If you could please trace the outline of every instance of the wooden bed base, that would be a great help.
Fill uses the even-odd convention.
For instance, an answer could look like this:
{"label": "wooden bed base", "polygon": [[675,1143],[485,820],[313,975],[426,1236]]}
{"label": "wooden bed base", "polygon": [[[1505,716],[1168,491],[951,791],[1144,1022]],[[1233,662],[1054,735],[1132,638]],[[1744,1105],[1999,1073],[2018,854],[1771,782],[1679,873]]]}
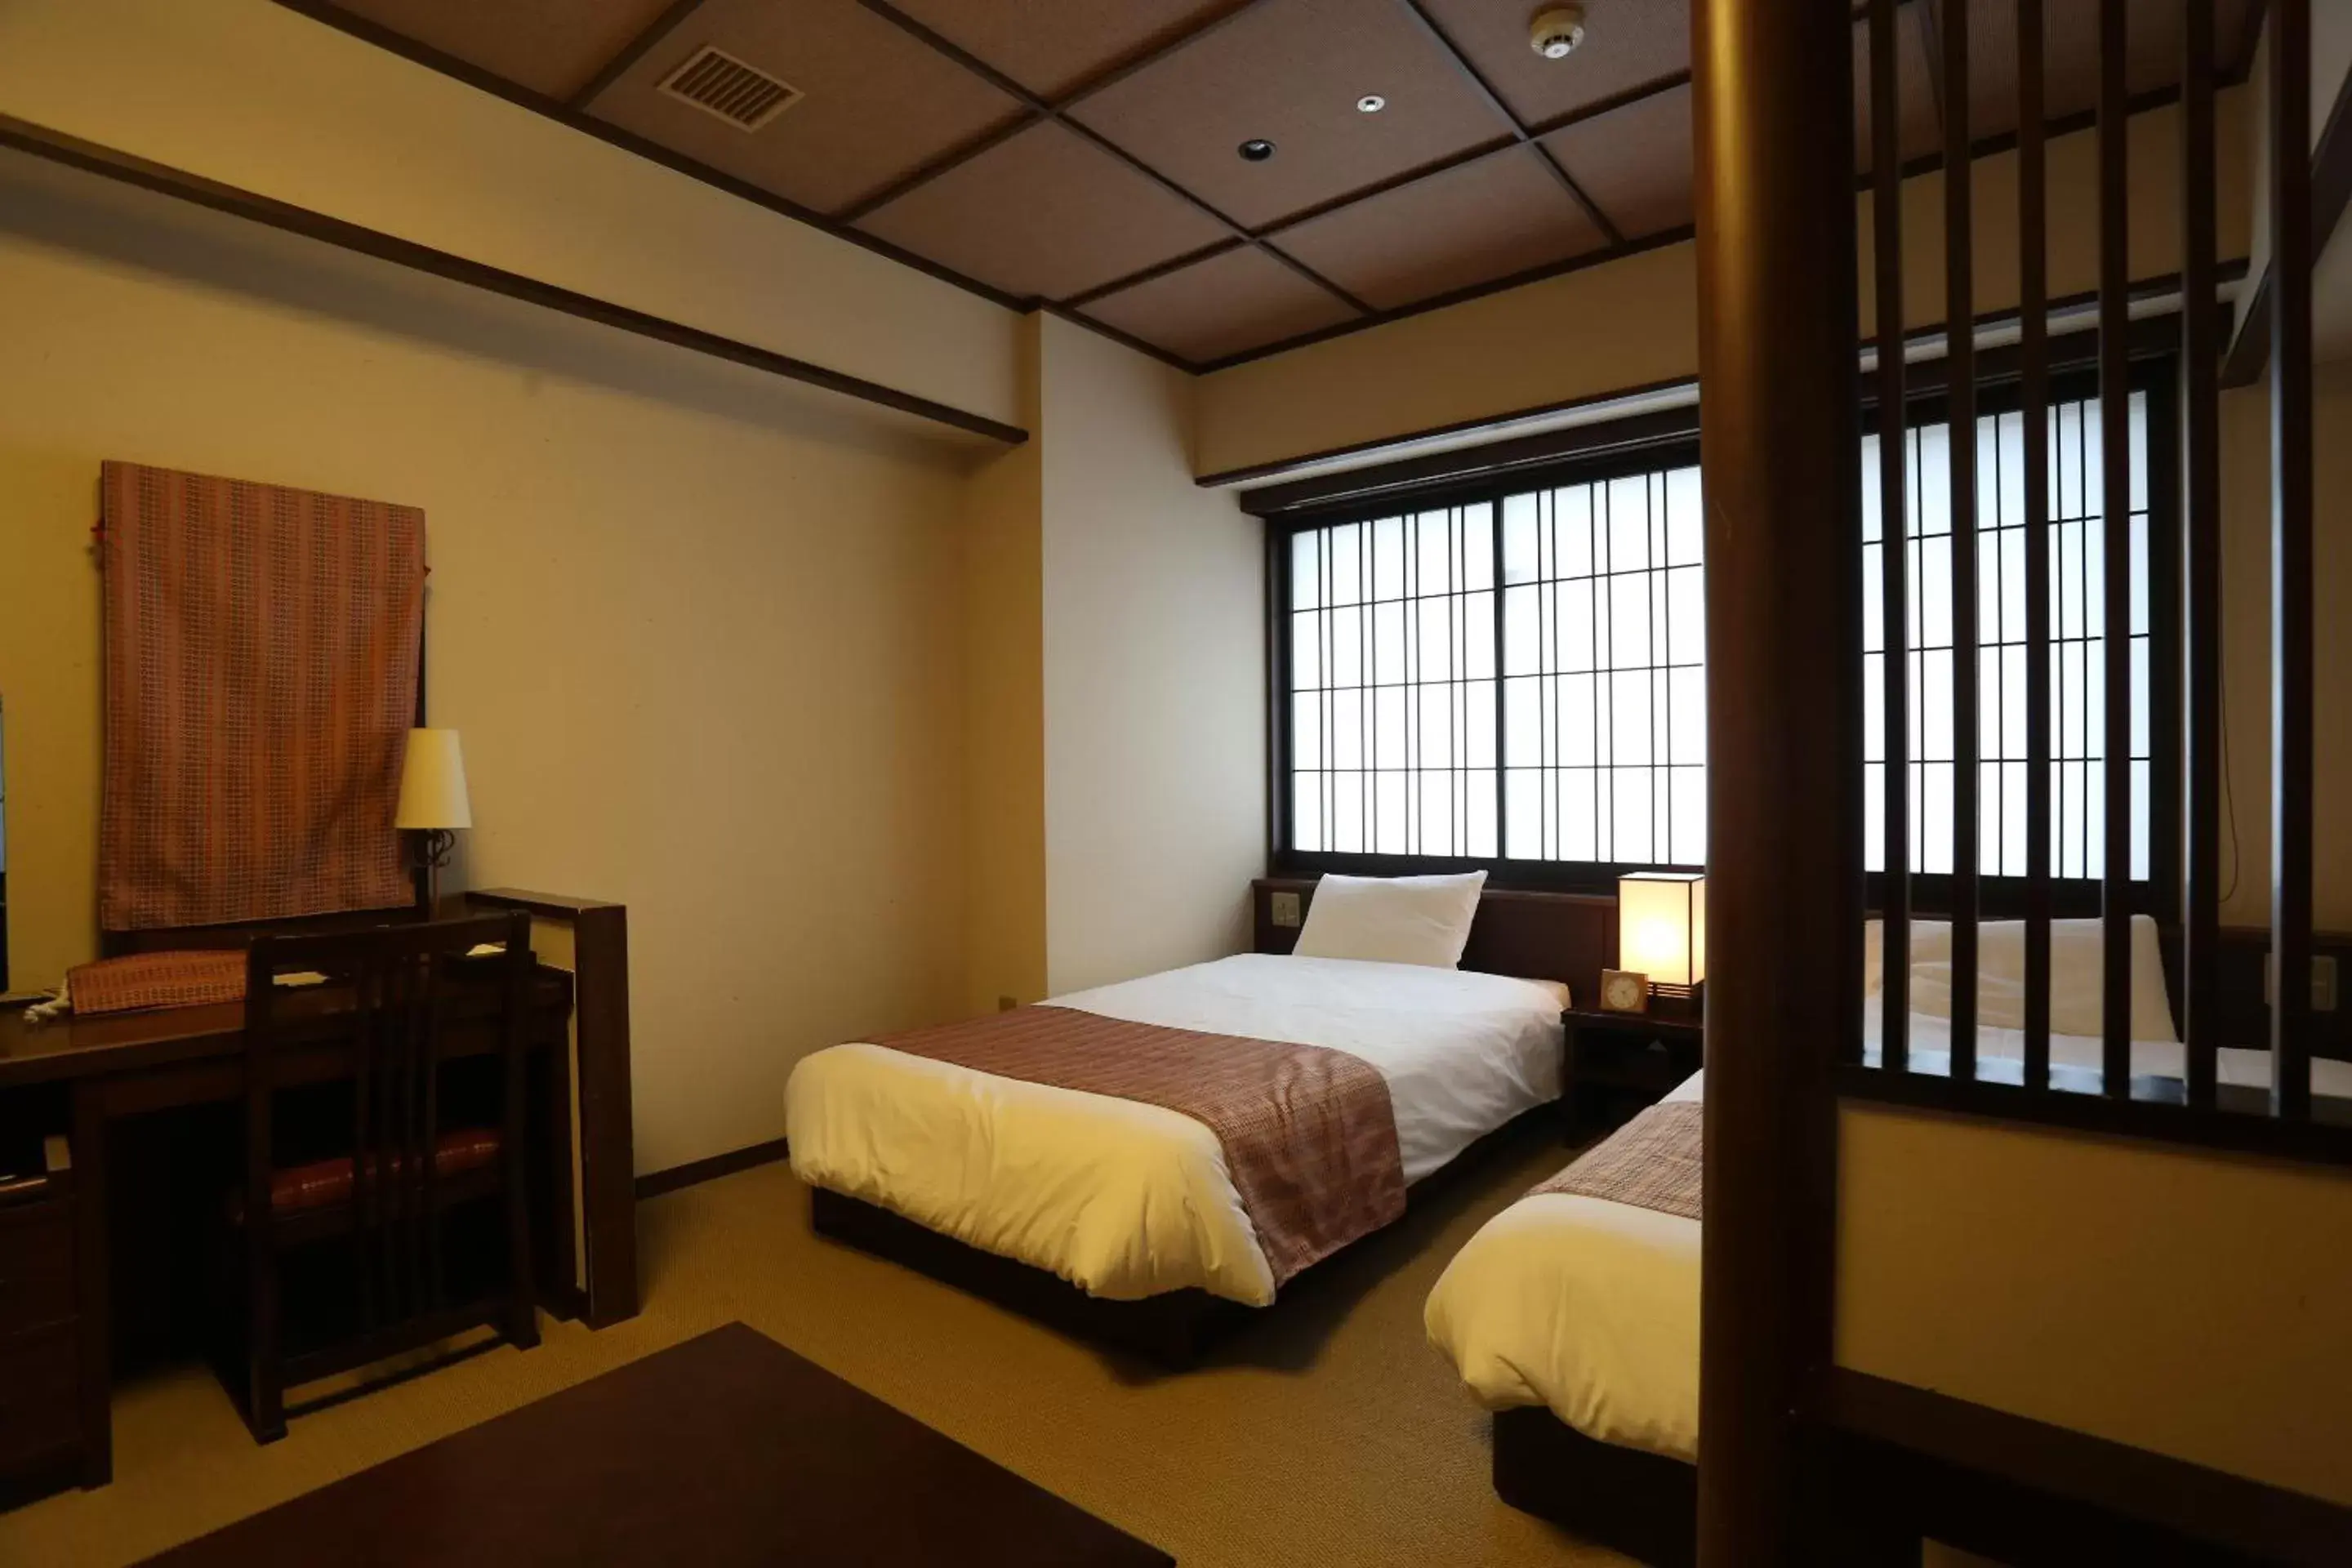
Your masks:
{"label": "wooden bed base", "polygon": [[1497,1411],[1493,1419],[1493,1482],[1497,1495],[1512,1506],[1558,1524],[1581,1539],[1612,1548],[1655,1568],[1686,1568],[1696,1561],[1696,1468],[1690,1463],[1600,1441],[1574,1430],[1541,1405]]}
{"label": "wooden bed base", "polygon": [[1130,1301],[1096,1298],[1046,1270],[973,1247],[875,1205],[819,1187],[811,1187],[812,1222],[816,1232],[916,1270],[1076,1337],[1131,1353],[1173,1371],[1190,1367],[1214,1340],[1248,1318],[1255,1310],[1192,1288]]}

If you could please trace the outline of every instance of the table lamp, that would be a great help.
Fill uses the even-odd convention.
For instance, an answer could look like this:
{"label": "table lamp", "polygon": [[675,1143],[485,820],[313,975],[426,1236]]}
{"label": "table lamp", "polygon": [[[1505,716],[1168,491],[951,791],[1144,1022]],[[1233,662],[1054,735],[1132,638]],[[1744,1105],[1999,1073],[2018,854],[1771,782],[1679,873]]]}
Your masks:
{"label": "table lamp", "polygon": [[1640,872],[1621,876],[1619,886],[1620,921],[1619,968],[1645,975],[1651,994],[1687,1002],[1697,997],[1706,974],[1704,873]]}
{"label": "table lamp", "polygon": [[412,836],[414,861],[425,879],[427,914],[437,908],[438,871],[446,864],[454,843],[454,830],[471,827],[470,807],[457,731],[451,729],[415,728],[408,732],[394,827]]}

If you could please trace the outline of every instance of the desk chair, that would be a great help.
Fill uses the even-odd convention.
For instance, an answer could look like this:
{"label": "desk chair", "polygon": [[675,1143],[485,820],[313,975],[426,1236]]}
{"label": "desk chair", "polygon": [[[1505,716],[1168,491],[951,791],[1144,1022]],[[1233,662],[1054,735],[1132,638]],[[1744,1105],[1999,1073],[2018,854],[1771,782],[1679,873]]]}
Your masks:
{"label": "desk chair", "polygon": [[[243,1411],[257,1442],[286,1435],[285,1388],[362,1367],[486,1324],[520,1349],[537,1344],[525,1173],[525,1055],[532,957],[527,915],[516,914],[254,941],[249,952],[246,1004],[246,1179],[228,1205],[232,1281],[242,1272],[243,1364]],[[285,1268],[299,1251],[340,1244],[357,1306],[331,1342],[289,1354],[285,1345]],[[450,1222],[465,1205],[497,1205],[504,1253],[485,1290],[452,1292]],[[334,1154],[297,1163],[285,1163],[288,1100],[324,1090]],[[445,1093],[445,1079],[465,1061],[496,1071],[496,1095],[467,1110]],[[504,943],[502,955],[467,957],[481,943]],[[325,979],[289,986],[308,973]]]}

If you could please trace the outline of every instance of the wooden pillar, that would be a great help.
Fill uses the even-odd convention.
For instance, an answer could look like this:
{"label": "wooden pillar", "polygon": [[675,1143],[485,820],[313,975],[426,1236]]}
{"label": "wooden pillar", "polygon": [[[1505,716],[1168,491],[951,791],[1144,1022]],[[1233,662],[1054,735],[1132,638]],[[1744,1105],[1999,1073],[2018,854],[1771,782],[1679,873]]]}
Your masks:
{"label": "wooden pillar", "polygon": [[1828,1352],[1834,1128],[1828,1066],[1859,1048],[1863,910],[1860,498],[1852,17],[1846,7],[1801,0],[1693,0],[1703,472],[1709,572],[1709,950],[1698,1558],[1704,1565],[1802,1563],[1792,1406]]}

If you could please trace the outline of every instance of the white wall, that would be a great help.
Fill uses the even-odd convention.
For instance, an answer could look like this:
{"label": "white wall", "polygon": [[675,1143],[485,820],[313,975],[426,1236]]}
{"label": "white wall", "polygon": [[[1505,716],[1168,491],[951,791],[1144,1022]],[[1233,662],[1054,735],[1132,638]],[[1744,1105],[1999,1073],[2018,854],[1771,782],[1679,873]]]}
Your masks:
{"label": "white wall", "polygon": [[1246,944],[1247,880],[1265,869],[1265,761],[1263,528],[1225,496],[1201,491],[1192,481],[1190,377],[1051,316],[1043,320],[1041,356],[1047,979],[1056,993],[1231,952]]}

